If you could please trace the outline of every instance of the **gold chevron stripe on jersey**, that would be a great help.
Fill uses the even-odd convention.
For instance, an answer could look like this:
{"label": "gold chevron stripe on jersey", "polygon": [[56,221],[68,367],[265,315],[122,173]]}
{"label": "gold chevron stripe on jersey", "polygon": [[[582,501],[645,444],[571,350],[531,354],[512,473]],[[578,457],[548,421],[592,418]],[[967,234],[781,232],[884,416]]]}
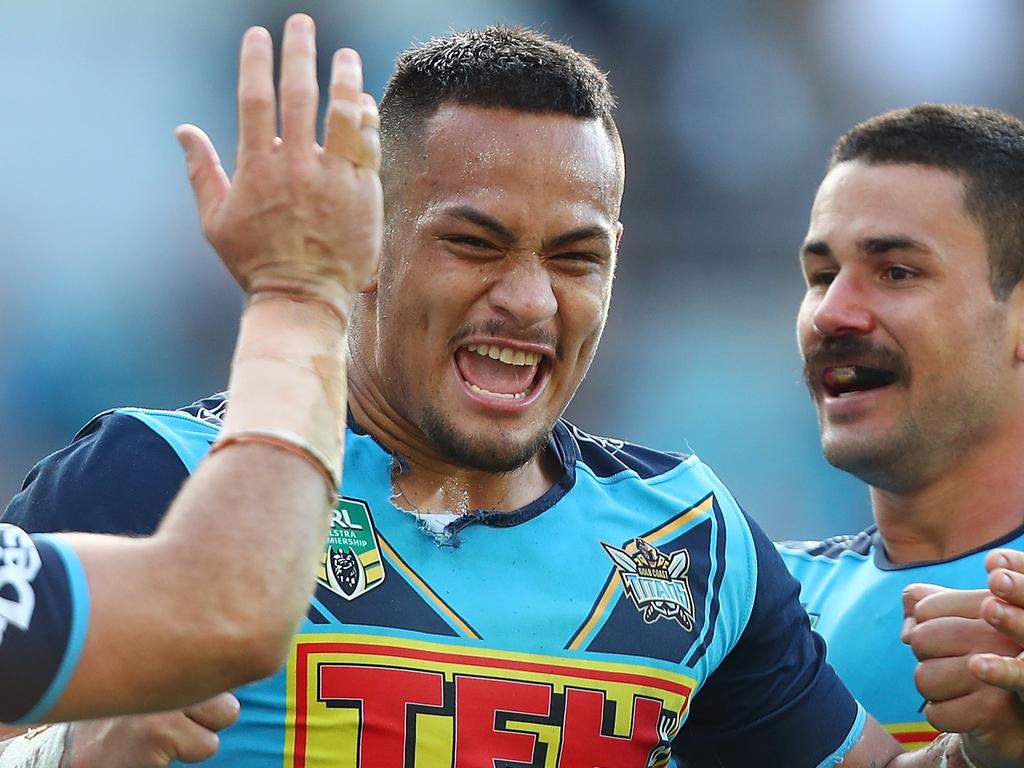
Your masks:
{"label": "gold chevron stripe on jersey", "polygon": [[[617,570],[613,567],[601,595],[583,626],[576,633],[566,647],[569,650],[580,650],[584,648],[596,630],[604,621],[622,587],[621,581],[617,574]],[[658,528],[640,537],[649,544],[656,545],[669,538],[692,523],[712,513],[714,506],[714,495],[710,494],[691,508],[685,510]],[[631,555],[637,551],[635,540],[631,540],[623,547],[624,551]]]}

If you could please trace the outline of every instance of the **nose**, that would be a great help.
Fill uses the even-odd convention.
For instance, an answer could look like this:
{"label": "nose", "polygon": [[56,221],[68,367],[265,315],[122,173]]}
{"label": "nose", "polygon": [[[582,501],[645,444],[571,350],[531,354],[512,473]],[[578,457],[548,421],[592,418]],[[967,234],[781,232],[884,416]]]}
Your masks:
{"label": "nose", "polygon": [[521,327],[531,327],[549,320],[557,314],[558,302],[554,292],[551,275],[538,257],[524,260],[518,259],[505,270],[492,286],[489,293],[489,300],[497,310],[508,317]]}
{"label": "nose", "polygon": [[875,317],[869,306],[866,288],[858,278],[850,273],[840,270],[826,289],[824,294],[811,309],[811,317],[814,329],[819,335],[826,336],[861,335],[871,333],[875,326]]}

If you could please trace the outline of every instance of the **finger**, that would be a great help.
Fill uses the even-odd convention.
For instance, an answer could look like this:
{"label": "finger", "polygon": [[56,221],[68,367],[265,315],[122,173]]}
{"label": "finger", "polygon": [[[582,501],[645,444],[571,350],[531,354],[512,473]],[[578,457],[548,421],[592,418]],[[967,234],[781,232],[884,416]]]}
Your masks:
{"label": "finger", "polygon": [[903,643],[910,643],[909,634],[916,624],[915,609],[918,602],[926,596],[940,591],[944,588],[929,584],[910,584],[902,591],[902,602],[904,621],[901,629],[900,638]]}
{"label": "finger", "polygon": [[325,134],[325,150],[328,155],[345,159],[357,166],[375,168],[379,167],[379,138],[377,130],[371,126],[363,127],[363,118],[364,108],[357,103],[344,100],[332,100],[328,106]]}
{"label": "finger", "polygon": [[1024,646],[1024,609],[1007,603],[996,597],[990,596],[984,600],[980,612],[983,619],[1009,640],[1020,646]]}
{"label": "finger", "polygon": [[914,618],[918,624],[937,617],[950,616],[956,616],[973,619],[979,617],[981,603],[990,594],[987,589],[970,590],[948,589],[943,589],[922,597],[914,608]]}
{"label": "finger", "polygon": [[189,179],[195,196],[201,219],[204,223],[217,207],[230,188],[230,182],[213,145],[208,136],[198,127],[188,124],[179,126],[176,130],[176,137],[185,152]]}
{"label": "finger", "polygon": [[973,692],[964,696],[937,702],[929,702],[924,709],[924,713],[933,727],[946,732],[971,733],[991,728],[995,720],[1004,720],[1008,707],[1007,694],[995,688],[987,687]]}
{"label": "finger", "polygon": [[983,620],[957,617],[940,617],[917,624],[910,636],[910,645],[915,655],[920,660],[943,657],[953,657],[986,652],[1016,654],[1019,649],[1017,645]]}
{"label": "finger", "polygon": [[989,685],[998,687],[1024,696],[1024,660],[1012,657],[1006,657],[994,654],[978,654],[970,658],[968,662],[968,670],[980,681]]}
{"label": "finger", "polygon": [[994,549],[987,554],[984,562],[986,570],[991,571],[997,568],[1002,568],[1012,570],[1020,573],[1024,573],[1024,551],[1020,551],[1011,549]]}
{"label": "finger", "polygon": [[317,111],[319,96],[316,74],[315,28],[312,19],[304,14],[295,14],[287,20],[283,37],[280,86],[282,136],[286,145],[296,148],[306,149],[312,147],[315,141]]}
{"label": "finger", "polygon": [[276,134],[275,115],[275,96],[273,80],[273,48],[269,32],[260,26],[248,29],[243,37],[240,58],[238,86],[239,136],[239,156],[251,152],[265,152],[269,150]]}
{"label": "finger", "polygon": [[376,101],[370,94],[364,93],[361,96],[361,121],[360,128],[365,148],[369,156],[369,160],[367,164],[375,170],[379,170],[381,159],[380,119]]}
{"label": "finger", "polygon": [[217,733],[201,725],[186,717],[182,718],[176,722],[172,733],[174,758],[185,763],[195,763],[207,760],[214,756],[219,748],[219,737]]}
{"label": "finger", "polygon": [[363,92],[363,78],[361,56],[352,48],[341,48],[336,51],[332,60],[330,95],[331,100],[339,99],[359,103]]}
{"label": "finger", "polygon": [[362,92],[363,81],[361,60],[355,49],[343,48],[335,52],[333,59],[330,91],[331,97],[325,119],[325,149],[331,155],[344,158],[358,166],[379,167],[379,119],[373,98]]}
{"label": "finger", "polygon": [[924,698],[932,702],[939,702],[961,697],[980,689],[983,684],[968,670],[967,657],[957,657],[953,658],[939,658],[927,660],[918,664],[914,672],[914,682]]}
{"label": "finger", "polygon": [[1005,568],[995,568],[989,573],[988,586],[992,593],[1007,602],[1024,608],[1024,574]]}
{"label": "finger", "polygon": [[225,692],[182,711],[188,719],[207,729],[214,731],[219,731],[231,725],[237,720],[240,710],[240,704],[235,695]]}

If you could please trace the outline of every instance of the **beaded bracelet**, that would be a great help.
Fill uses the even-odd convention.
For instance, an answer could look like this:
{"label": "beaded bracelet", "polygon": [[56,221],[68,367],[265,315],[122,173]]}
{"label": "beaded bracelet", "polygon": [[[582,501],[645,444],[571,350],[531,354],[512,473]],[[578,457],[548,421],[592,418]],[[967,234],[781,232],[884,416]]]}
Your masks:
{"label": "beaded bracelet", "polygon": [[319,472],[327,484],[329,497],[333,501],[337,494],[341,482],[340,471],[333,468],[331,463],[325,455],[304,438],[292,432],[278,430],[246,429],[222,436],[211,446],[210,455],[236,444],[255,443],[269,445],[291,453],[304,459]]}

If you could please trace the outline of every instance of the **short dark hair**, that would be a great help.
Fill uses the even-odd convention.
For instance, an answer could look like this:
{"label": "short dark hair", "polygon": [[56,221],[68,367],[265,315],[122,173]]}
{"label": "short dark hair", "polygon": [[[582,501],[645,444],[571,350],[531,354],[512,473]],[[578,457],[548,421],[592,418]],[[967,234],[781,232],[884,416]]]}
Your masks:
{"label": "short dark hair", "polygon": [[862,122],[839,138],[830,156],[829,171],[841,162],[858,160],[870,164],[918,164],[952,172],[962,177],[964,182],[964,206],[967,213],[982,225],[988,247],[989,279],[994,295],[1003,300],[1024,277],[1024,121],[1012,115],[986,107],[936,104],[922,104],[910,108],[891,111]]}
{"label": "short dark hair", "polygon": [[601,120],[618,148],[619,140],[613,117],[615,100],[606,76],[588,56],[537,31],[519,26],[495,25],[432,39],[401,54],[380,103],[382,150],[385,164],[394,153],[397,143],[418,139],[426,122],[446,103],[484,107],[506,108],[527,112],[560,114]]}

